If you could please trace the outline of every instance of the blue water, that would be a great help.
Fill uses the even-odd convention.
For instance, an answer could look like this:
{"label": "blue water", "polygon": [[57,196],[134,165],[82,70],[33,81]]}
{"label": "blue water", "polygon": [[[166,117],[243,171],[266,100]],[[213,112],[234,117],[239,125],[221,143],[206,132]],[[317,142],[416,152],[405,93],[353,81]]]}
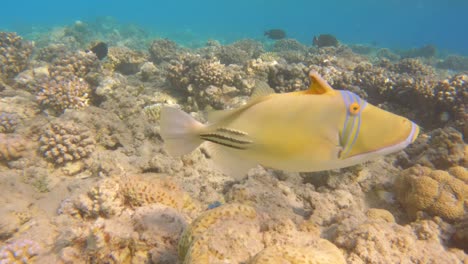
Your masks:
{"label": "blue water", "polygon": [[47,0],[17,0],[15,1],[2,1],[2,14],[0,18],[0,28],[21,32],[31,31],[35,27],[68,25],[77,20],[87,21],[104,16],[113,16],[121,23],[133,23],[166,37],[202,39],[213,38],[228,42],[241,38],[261,38],[264,30],[272,28],[281,28],[287,31],[289,37],[295,38],[306,44],[310,44],[313,36],[322,33],[330,33],[336,35],[343,43],[376,43],[380,46],[394,48],[411,48],[431,44],[435,45],[442,50],[468,55],[468,21],[465,17],[468,9],[468,0],[360,0],[356,1],[344,0],[312,1],[300,0],[279,1],[245,0],[225,1],[217,0],[182,1],[172,0],[161,1],[139,0],[130,1],[116,0],[83,0],[79,1]]}

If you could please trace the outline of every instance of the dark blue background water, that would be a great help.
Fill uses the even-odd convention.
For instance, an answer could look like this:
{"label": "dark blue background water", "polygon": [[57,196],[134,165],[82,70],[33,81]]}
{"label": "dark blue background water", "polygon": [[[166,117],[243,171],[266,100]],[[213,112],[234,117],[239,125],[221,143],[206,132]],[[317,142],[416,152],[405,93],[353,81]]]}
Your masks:
{"label": "dark blue background water", "polygon": [[314,34],[329,33],[336,35],[338,39],[346,43],[367,43],[374,42],[381,46],[397,48],[408,48],[421,46],[427,44],[433,44],[440,48],[468,55],[468,20],[466,16],[468,8],[468,1],[464,0],[361,0],[357,1],[343,0],[314,1],[246,0],[233,0],[229,1],[217,0],[184,1],[170,0],[163,1],[137,0],[131,1],[83,0],[78,1],[50,0],[18,0],[1,2],[0,28],[14,30],[24,31],[33,26],[70,24],[77,20],[88,20],[100,16],[114,16],[119,22],[137,24],[169,36],[183,35],[187,38],[215,38],[224,41],[232,41],[242,37],[261,38],[264,30],[276,27],[285,29],[289,36],[309,45]]}

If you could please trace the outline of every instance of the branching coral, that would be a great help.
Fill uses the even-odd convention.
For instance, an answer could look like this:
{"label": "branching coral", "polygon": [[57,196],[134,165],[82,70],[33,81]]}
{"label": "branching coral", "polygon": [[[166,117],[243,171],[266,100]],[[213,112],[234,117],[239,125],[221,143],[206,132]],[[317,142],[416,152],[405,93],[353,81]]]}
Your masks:
{"label": "branching coral", "polygon": [[38,243],[31,240],[20,240],[9,243],[4,246],[0,248],[0,263],[34,263],[34,257],[40,253],[41,249]]}
{"label": "branching coral", "polygon": [[49,68],[50,76],[58,81],[62,80],[62,78],[69,78],[73,76],[84,78],[88,73],[98,71],[100,68],[100,63],[98,59],[95,54],[91,52],[78,51],[71,54],[65,53],[58,57],[53,60],[52,64]]}
{"label": "branching coral", "polygon": [[89,98],[90,88],[87,82],[80,78],[73,76],[60,80],[52,79],[41,86],[41,87],[37,94],[36,98],[40,104],[49,107],[59,112],[63,112],[66,109],[80,109],[88,106],[88,102]]}
{"label": "branching coral", "polygon": [[53,162],[60,165],[71,161],[75,161],[89,156],[93,151],[95,147],[95,141],[90,131],[83,127],[79,127],[79,125],[72,122],[67,123],[53,123],[44,130],[39,141],[40,145],[39,150],[44,157]]}
{"label": "branching coral", "polygon": [[395,189],[398,200],[402,203],[409,215],[414,218],[420,210],[432,215],[436,215],[448,220],[454,221],[463,217],[467,212],[466,204],[468,204],[468,185],[464,182],[445,171],[437,170],[431,170],[430,168],[419,166],[414,167],[404,170],[397,179],[395,183]]}
{"label": "branching coral", "polygon": [[20,158],[23,154],[26,148],[26,141],[21,137],[17,135],[9,135],[1,133],[0,134],[0,161],[7,161],[14,160]]}
{"label": "branching coral", "polygon": [[25,69],[28,63],[30,56],[32,52],[33,46],[31,42],[25,41],[19,36],[16,33],[0,32],[0,77],[11,78],[15,77],[17,74]]}

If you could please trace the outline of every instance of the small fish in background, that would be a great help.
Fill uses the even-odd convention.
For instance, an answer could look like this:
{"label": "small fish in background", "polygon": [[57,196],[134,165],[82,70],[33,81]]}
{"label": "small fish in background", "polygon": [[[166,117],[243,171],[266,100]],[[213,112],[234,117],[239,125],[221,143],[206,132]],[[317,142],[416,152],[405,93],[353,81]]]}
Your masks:
{"label": "small fish in background", "polygon": [[286,38],[286,32],[284,30],[280,29],[271,29],[269,30],[264,32],[264,36],[266,36],[271,39],[276,40],[282,39]]}
{"label": "small fish in background", "polygon": [[93,52],[97,57],[100,60],[104,59],[107,56],[108,52],[108,46],[106,43],[102,42],[97,42],[90,48],[91,52]]}
{"label": "small fish in background", "polygon": [[313,41],[313,45],[319,48],[324,47],[335,46],[335,47],[339,45],[339,43],[336,37],[330,34],[322,34],[317,37],[318,36],[314,36]]}
{"label": "small fish in background", "polygon": [[320,171],[347,167],[401,150],[413,142],[418,136],[419,128],[416,124],[405,118],[386,111],[368,103],[357,95],[349,91],[335,90],[314,71],[309,74],[311,84],[308,90],[281,94],[277,94],[265,83],[257,86],[250,101],[245,105],[236,109],[210,112],[207,116],[208,124],[201,124],[188,114],[179,109],[171,107],[164,107],[161,112],[161,135],[168,153],[174,156],[180,156],[191,152],[203,143],[215,166],[226,174],[236,178],[244,177],[249,169],[260,164],[264,166],[287,171],[302,172]]}

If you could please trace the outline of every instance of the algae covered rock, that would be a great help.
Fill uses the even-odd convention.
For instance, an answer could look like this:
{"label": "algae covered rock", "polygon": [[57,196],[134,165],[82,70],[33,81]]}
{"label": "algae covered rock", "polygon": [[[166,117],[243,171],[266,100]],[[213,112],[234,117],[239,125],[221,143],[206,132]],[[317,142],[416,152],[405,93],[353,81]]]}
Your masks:
{"label": "algae covered rock", "polygon": [[462,218],[467,212],[466,204],[468,204],[468,185],[463,181],[445,171],[439,170],[433,170],[427,167],[417,165],[405,170],[400,174],[395,183],[395,189],[397,198],[405,208],[410,217],[415,218],[419,211],[423,211],[431,215],[439,216],[446,220],[453,221]]}
{"label": "algae covered rock", "polygon": [[281,264],[285,263],[298,264],[342,264],[346,263],[343,255],[339,249],[333,244],[327,240],[323,239],[319,239],[315,244],[308,246],[301,247],[289,246],[274,246],[266,248],[260,252],[248,263],[251,264]]}

